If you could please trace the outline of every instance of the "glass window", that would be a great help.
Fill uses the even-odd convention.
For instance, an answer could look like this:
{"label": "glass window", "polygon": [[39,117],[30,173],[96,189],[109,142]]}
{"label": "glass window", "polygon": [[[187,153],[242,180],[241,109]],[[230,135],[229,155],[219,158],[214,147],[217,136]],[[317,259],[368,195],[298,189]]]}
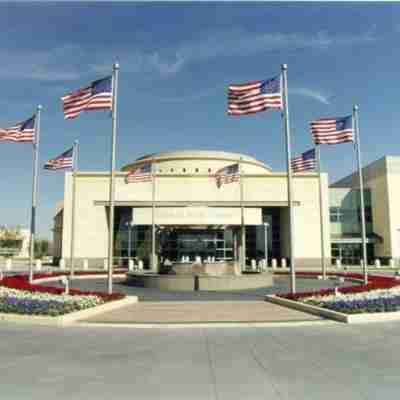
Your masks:
{"label": "glass window", "polygon": [[330,207],[330,221],[333,222],[339,222],[342,214],[341,213],[340,208],[336,207]]}

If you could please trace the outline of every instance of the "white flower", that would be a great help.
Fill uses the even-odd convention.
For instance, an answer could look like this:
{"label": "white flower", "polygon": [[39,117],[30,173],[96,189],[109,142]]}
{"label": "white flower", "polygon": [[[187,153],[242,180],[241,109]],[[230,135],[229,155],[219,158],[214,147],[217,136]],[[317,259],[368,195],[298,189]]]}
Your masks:
{"label": "white flower", "polygon": [[308,297],[301,299],[301,301],[306,302],[311,301],[315,301],[323,303],[333,302],[341,300],[348,301],[355,301],[383,299],[383,298],[388,299],[400,296],[400,287],[395,287],[390,289],[380,289],[369,291],[357,293],[349,293],[347,294],[339,292],[337,295],[316,295]]}

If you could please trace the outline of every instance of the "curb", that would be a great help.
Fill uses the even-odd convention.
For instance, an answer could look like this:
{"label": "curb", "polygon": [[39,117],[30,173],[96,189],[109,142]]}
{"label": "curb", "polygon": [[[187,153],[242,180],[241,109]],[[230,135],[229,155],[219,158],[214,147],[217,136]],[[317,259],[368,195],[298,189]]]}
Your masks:
{"label": "curb", "polygon": [[75,327],[94,328],[101,328],[142,329],[186,329],[209,328],[267,328],[295,327],[317,325],[329,325],[336,324],[336,322],[331,320],[306,320],[302,321],[283,321],[261,322],[209,322],[205,323],[203,322],[181,323],[180,322],[174,323],[115,323],[93,322],[78,322],[74,325]]}
{"label": "curb", "polygon": [[57,317],[41,316],[33,316],[14,314],[0,313],[0,321],[14,322],[31,324],[61,326],[71,325],[81,319],[88,318],[104,312],[107,312],[128,305],[133,304],[138,302],[138,297],[134,296],[127,296],[126,298],[109,302],[98,306],[78,311]]}
{"label": "curb", "polygon": [[394,312],[389,312],[357,314],[346,314],[316,306],[306,304],[296,301],[286,299],[273,295],[266,295],[265,299],[270,302],[315,315],[341,322],[349,324],[381,322],[400,320],[400,311]]}
{"label": "curb", "polygon": [[[77,280],[98,279],[106,278],[108,277],[107,273],[103,273],[105,274],[90,274],[86,275],[80,274],[82,275],[73,275],[71,281]],[[62,277],[67,276],[65,277],[70,277],[70,273],[66,273],[66,274],[53,277],[45,277],[43,278],[33,279],[32,283],[36,284],[37,283],[41,283],[59,281]],[[120,273],[116,274],[113,274],[113,278],[123,278],[127,275],[124,273]]]}

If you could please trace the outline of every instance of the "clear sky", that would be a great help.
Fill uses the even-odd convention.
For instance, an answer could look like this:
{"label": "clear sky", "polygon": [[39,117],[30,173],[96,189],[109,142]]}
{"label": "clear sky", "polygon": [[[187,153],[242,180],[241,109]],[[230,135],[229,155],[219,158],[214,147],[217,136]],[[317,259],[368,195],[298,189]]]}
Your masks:
{"label": "clear sky", "polygon": [[[250,116],[230,117],[226,116],[226,90],[228,84],[273,77],[278,74],[281,63],[288,63],[289,103],[293,153],[308,150],[312,145],[308,128],[309,120],[324,116],[342,116],[350,114],[354,102],[360,105],[360,126],[363,162],[367,163],[386,155],[400,155],[399,138],[400,3],[228,3],[0,3],[1,39],[0,43],[1,127],[6,127],[32,115],[38,103],[43,104],[40,165],[71,146],[74,139],[79,139],[81,145],[80,170],[109,170],[111,131],[111,120],[108,112],[93,112],[82,114],[75,120],[64,121],[59,97],[111,72],[112,63],[118,58],[121,66],[120,75],[117,168],[146,153],[180,149],[214,149],[245,153],[264,161],[275,170],[285,170],[284,139],[279,111],[269,111]],[[0,143],[1,184],[0,224],[29,226],[32,173],[32,146],[28,144]],[[38,232],[40,236],[50,238],[55,204],[63,198],[64,173],[40,170]],[[352,144],[337,145],[322,148],[323,169],[329,173],[331,182],[349,173],[355,168]]]}

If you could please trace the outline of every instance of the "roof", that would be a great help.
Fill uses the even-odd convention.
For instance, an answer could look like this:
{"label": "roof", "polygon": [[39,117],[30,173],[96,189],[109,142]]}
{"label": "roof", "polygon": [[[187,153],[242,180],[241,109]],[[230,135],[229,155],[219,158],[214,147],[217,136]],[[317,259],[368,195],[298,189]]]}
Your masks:
{"label": "roof", "polygon": [[152,161],[158,164],[167,163],[169,167],[174,164],[178,164],[178,166],[183,166],[183,160],[187,165],[187,163],[199,161],[206,162],[212,166],[212,164],[219,166],[222,164],[226,165],[241,161],[243,165],[251,165],[263,170],[264,173],[272,171],[271,167],[253,157],[244,154],[220,151],[198,150],[181,150],[179,151],[172,151],[149,154],[140,157],[131,163],[122,167],[122,171],[130,170],[135,166],[150,161]]}

